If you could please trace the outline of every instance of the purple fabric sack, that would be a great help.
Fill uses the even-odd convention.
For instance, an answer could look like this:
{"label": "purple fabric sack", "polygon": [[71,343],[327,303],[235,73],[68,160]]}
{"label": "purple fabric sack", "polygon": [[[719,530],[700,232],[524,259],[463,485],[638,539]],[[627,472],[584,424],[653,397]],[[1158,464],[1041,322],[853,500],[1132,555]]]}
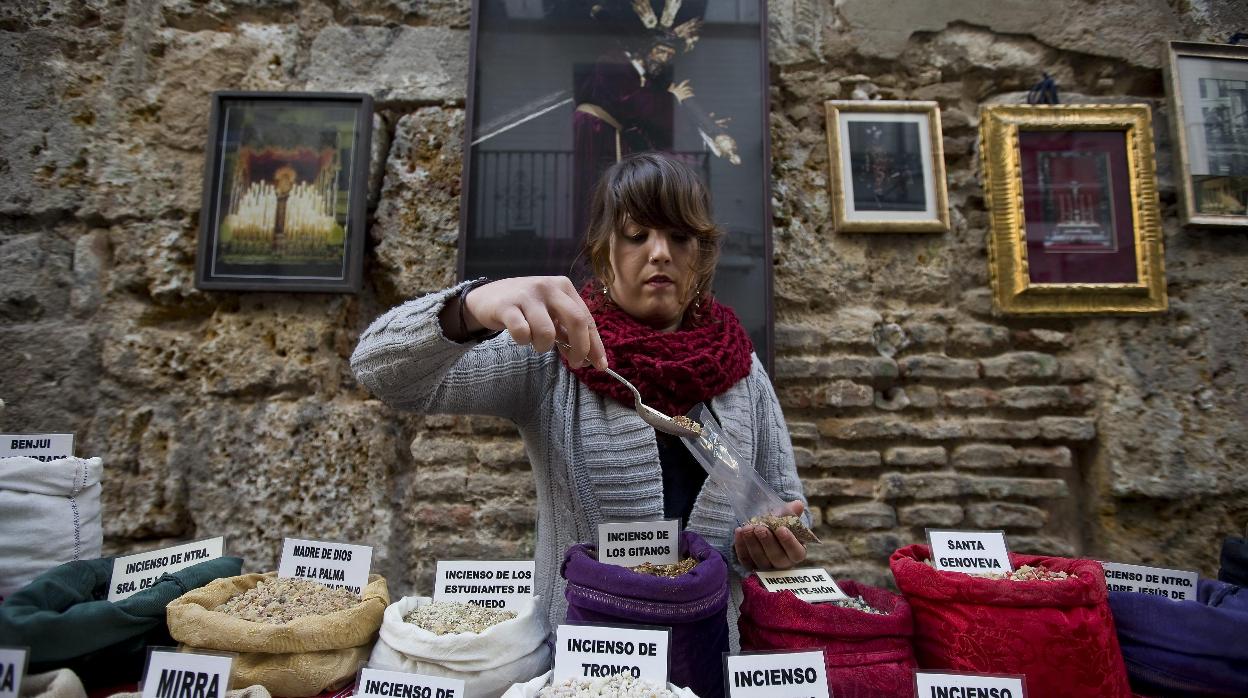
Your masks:
{"label": "purple fabric sack", "polygon": [[1198,581],[1197,600],[1175,601],[1162,597],[1132,592],[1109,592],[1109,601],[1130,680],[1135,691],[1150,696],[1248,696],[1248,592],[1238,586],[1202,578]]}
{"label": "purple fabric sack", "polygon": [[597,562],[597,546],[578,544],[567,549],[561,575],[567,580],[565,595],[568,602],[567,622],[573,623],[578,621],[625,625],[645,625],[671,628],[669,681],[675,685],[689,688],[701,698],[720,698],[724,691],[722,654],[728,651],[727,605],[729,600],[726,565],[721,555],[696,533],[685,531],[680,536],[681,557],[692,557],[700,562],[689,572],[673,579],[637,573],[628,568]]}

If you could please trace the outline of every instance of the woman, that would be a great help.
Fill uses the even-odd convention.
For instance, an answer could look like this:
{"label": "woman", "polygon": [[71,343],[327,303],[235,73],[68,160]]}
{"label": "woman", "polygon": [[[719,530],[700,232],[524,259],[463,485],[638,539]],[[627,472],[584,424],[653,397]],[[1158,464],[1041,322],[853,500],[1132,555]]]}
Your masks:
{"label": "woman", "polygon": [[532,277],[470,282],[405,303],[382,316],[363,334],[350,362],[362,385],[394,407],[428,413],[488,414],[507,418],[519,425],[537,484],[537,594],[550,605],[551,627],[563,621],[567,609],[558,568],[565,550],[574,543],[596,541],[598,523],[678,517],[720,551],[739,575],[755,569],[788,569],[805,558],[805,547],[785,528],[774,534],[763,526],[737,527],[731,506],[716,486],[704,486],[705,473],[679,441],[657,433],[637,416],[630,391],[598,369],[609,365],[637,385],[646,404],[674,416],[705,402],[765,479],[789,503],[789,512],[801,515],[804,505],[789,438],[776,396],[735,314],[709,297],[721,233],[711,220],[707,191],[693,170],[667,155],[641,152],[608,168],[594,197],[585,249],[595,278],[579,292],[566,277]]}

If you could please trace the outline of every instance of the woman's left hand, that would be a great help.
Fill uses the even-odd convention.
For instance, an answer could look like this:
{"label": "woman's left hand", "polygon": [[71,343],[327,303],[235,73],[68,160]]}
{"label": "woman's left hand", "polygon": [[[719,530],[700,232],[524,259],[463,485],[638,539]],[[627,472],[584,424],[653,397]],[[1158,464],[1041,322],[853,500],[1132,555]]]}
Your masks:
{"label": "woman's left hand", "polygon": [[[790,569],[806,559],[806,547],[786,528],[780,528],[773,532],[765,526],[757,525],[749,525],[736,528],[734,535],[734,549],[738,559],[747,570],[777,570]],[[804,505],[799,499],[786,504],[786,513],[800,517],[804,510]]]}

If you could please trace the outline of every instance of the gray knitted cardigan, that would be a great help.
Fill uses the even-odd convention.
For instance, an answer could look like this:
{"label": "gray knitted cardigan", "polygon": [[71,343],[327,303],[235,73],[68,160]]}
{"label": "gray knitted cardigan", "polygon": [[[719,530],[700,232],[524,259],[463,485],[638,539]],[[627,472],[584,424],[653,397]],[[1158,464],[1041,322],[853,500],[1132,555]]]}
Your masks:
{"label": "gray knitted cardigan", "polygon": [[[555,351],[538,354],[529,346],[518,346],[506,332],[484,343],[450,341],[441,331],[438,314],[449,298],[458,292],[459,286],[406,302],[382,315],[363,334],[350,360],[354,373],[367,389],[393,407],[420,413],[479,414],[508,418],[519,426],[532,467],[537,498],[536,591],[548,605],[551,628],[563,622],[566,614],[565,583],[560,574],[563,553],[574,543],[597,541],[597,524],[612,521],[655,520],[663,517],[662,479],[655,434],[631,408],[588,389],[563,365]],[[743,453],[784,500],[804,499],[781,407],[756,355],[749,375],[710,402],[714,412]],[[717,485],[708,480],[696,499],[687,528],[700,534],[729,560],[734,597],[739,603],[739,575],[743,572],[731,548],[736,522],[730,503]],[[736,640],[735,612],[730,613],[730,632]]]}

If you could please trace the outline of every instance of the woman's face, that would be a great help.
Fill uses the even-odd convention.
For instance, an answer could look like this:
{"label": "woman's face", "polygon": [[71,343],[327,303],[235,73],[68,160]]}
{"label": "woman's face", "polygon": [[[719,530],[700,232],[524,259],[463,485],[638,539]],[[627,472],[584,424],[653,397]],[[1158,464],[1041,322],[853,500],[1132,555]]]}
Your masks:
{"label": "woman's face", "polygon": [[679,328],[687,305],[692,298],[695,281],[694,266],[697,244],[694,236],[683,232],[654,230],[629,222],[622,231],[612,237],[610,249],[610,261],[614,279],[610,287],[610,298],[623,310],[641,322],[662,331],[673,331]]}

